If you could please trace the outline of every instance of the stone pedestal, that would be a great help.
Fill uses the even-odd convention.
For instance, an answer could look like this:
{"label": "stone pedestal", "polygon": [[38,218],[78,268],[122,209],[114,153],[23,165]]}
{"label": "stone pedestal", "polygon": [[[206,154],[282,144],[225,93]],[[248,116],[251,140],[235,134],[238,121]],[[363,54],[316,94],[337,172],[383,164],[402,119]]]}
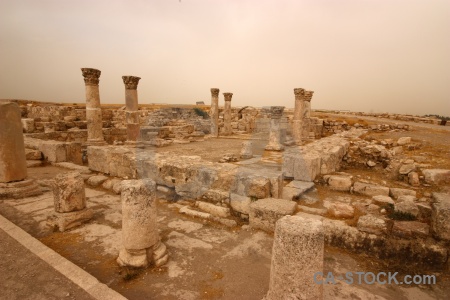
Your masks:
{"label": "stone pedestal", "polygon": [[265,298],[266,300],[291,299],[323,299],[323,285],[318,282],[324,279],[318,274],[319,271],[323,274],[324,240],[323,226],[322,221],[313,218],[309,218],[298,216],[286,216],[277,221],[276,225],[272,256],[269,291]]}
{"label": "stone pedestal", "polygon": [[122,76],[125,87],[126,116],[127,126],[127,138],[126,145],[137,145],[141,139],[140,134],[140,125],[138,107],[138,99],[137,88],[140,78],[141,77],[129,76]]}
{"label": "stone pedestal", "polygon": [[39,187],[35,184],[33,180],[25,180],[27,176],[27,172],[26,159],[20,108],[16,103],[0,103],[0,198],[5,198],[9,197],[16,198],[21,198],[29,196],[37,195],[42,193]]}
{"label": "stone pedestal", "polygon": [[87,127],[88,135],[86,145],[105,145],[106,143],[103,136],[102,127],[103,129],[102,120],[102,114],[100,105],[99,86],[99,79],[101,72],[100,70],[89,68],[82,68],[82,74],[84,78],[85,83],[86,99],[86,113]]}
{"label": "stone pedestal", "polygon": [[225,102],[224,109],[224,122],[223,135],[230,135],[232,134],[231,119],[231,101],[233,93],[223,93]]}
{"label": "stone pedestal", "polygon": [[55,178],[55,182],[53,186],[53,192],[55,213],[46,220],[48,225],[62,232],[71,228],[77,227],[83,223],[88,221],[92,218],[93,214],[92,210],[86,208],[86,201],[84,181],[79,172],[70,172],[57,175]]}
{"label": "stone pedestal", "polygon": [[248,159],[253,158],[253,148],[252,150],[253,142],[251,141],[244,141],[242,144],[242,149],[240,155],[241,158],[244,159]]}
{"label": "stone pedestal", "polygon": [[211,124],[211,135],[215,137],[217,137],[219,133],[218,125],[219,119],[219,93],[219,89],[215,88],[211,88],[211,106],[210,110]]}
{"label": "stone pedestal", "polygon": [[265,150],[274,151],[280,151],[284,149],[284,147],[281,143],[280,118],[281,119],[284,110],[284,106],[272,106],[271,109],[271,120],[269,138],[269,142],[268,144],[265,148]]}
{"label": "stone pedestal", "polygon": [[130,180],[122,181],[122,189],[121,193],[122,205],[122,235],[124,248],[120,252],[117,261],[120,266],[143,267],[147,267],[150,263],[156,266],[160,266],[167,262],[168,256],[165,245],[160,240],[157,223],[156,192],[156,183],[148,178],[141,180]]}
{"label": "stone pedestal", "polygon": [[303,121],[304,101],[304,96],[305,90],[302,88],[296,88],[294,89],[295,99],[295,103],[293,121],[293,125],[292,132],[293,138],[296,144],[301,144],[302,140],[303,128]]}

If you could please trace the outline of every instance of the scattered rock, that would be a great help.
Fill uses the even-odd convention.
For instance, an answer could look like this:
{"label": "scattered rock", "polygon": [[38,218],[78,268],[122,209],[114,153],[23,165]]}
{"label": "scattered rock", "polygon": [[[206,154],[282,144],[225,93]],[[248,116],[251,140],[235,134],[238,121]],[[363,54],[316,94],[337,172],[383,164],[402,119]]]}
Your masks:
{"label": "scattered rock", "polygon": [[367,214],[359,218],[359,219],[357,223],[357,229],[363,232],[380,235],[381,234],[385,234],[387,231],[387,225],[384,219],[380,218],[377,217],[371,214]]}
{"label": "scattered rock", "polygon": [[411,143],[411,137],[402,137],[397,140],[397,144],[402,146],[407,144]]}

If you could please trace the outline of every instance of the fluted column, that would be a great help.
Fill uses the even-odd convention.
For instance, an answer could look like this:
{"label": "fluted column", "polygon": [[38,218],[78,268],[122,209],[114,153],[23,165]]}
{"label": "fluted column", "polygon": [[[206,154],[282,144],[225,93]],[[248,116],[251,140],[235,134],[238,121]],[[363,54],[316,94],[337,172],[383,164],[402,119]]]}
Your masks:
{"label": "fluted column", "polygon": [[102,127],[103,129],[102,120],[102,115],[100,103],[99,88],[99,79],[101,72],[100,70],[89,68],[81,68],[83,77],[84,77],[86,97],[86,113],[87,127],[88,135],[86,145],[102,145],[106,144],[103,136]]}
{"label": "fluted column", "polygon": [[284,110],[284,106],[271,106],[271,120],[269,138],[269,142],[265,149],[266,150],[276,151],[280,151],[284,149],[284,147],[281,143],[280,120],[282,116]]}
{"label": "fluted column", "polygon": [[219,89],[215,88],[211,88],[211,106],[210,110],[211,124],[211,135],[217,137],[219,132],[218,128],[219,110]]}
{"label": "fluted column", "polygon": [[126,114],[127,126],[127,144],[136,144],[137,141],[140,140],[140,127],[138,107],[138,99],[137,88],[140,78],[141,77],[129,76],[122,76],[125,87]]}
{"label": "fluted column", "polygon": [[303,102],[305,90],[302,88],[296,88],[294,89],[295,99],[294,115],[293,120],[293,126],[292,128],[293,138],[296,143],[297,144],[301,144],[302,138],[303,117],[304,105],[304,100]]}
{"label": "fluted column", "polygon": [[225,102],[224,111],[224,124],[223,135],[230,135],[232,134],[231,119],[231,101],[233,93],[223,93]]}

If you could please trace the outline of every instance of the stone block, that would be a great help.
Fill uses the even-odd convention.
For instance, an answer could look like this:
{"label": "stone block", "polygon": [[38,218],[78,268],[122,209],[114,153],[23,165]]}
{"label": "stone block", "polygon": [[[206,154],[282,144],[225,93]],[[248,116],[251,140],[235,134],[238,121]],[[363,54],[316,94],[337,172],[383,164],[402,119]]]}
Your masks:
{"label": "stone block", "polygon": [[330,188],[330,189],[340,191],[350,191],[352,184],[352,178],[351,176],[339,175],[332,175],[328,177],[328,181],[327,182]]}
{"label": "stone block", "polygon": [[321,157],[314,153],[304,153],[299,151],[297,152],[286,153],[283,157],[283,164],[282,168],[285,177],[294,178],[294,180],[305,181],[313,181],[319,173],[320,175]]}
{"label": "stone block", "polygon": [[438,185],[441,184],[450,184],[450,170],[446,169],[427,169],[422,171],[423,174],[425,178],[425,182]]}
{"label": "stone block", "polygon": [[233,193],[231,193],[230,196],[230,205],[233,210],[248,215],[250,212],[250,204],[252,203],[251,198]]}
{"label": "stone block", "polygon": [[381,195],[388,196],[389,194],[389,188],[383,186],[370,184],[362,182],[355,182],[353,186],[353,191],[356,193],[368,196],[374,196]]}
{"label": "stone block", "polygon": [[340,218],[344,219],[353,218],[354,214],[354,207],[349,204],[341,202],[331,202],[326,206],[328,210],[328,214],[332,217],[336,218]]}
{"label": "stone block", "polygon": [[372,234],[376,234],[378,235],[387,233],[387,225],[385,220],[383,219],[370,214],[366,214],[368,215],[361,216],[358,221],[357,224],[357,229],[363,232],[366,232]]}
{"label": "stone block", "polygon": [[402,137],[397,140],[397,144],[402,146],[411,143],[411,137]]}
{"label": "stone block", "polygon": [[432,209],[431,214],[431,227],[434,238],[435,237],[438,239],[448,241],[450,240],[450,194],[438,193],[433,193],[433,202],[431,206]]}
{"label": "stone block", "polygon": [[254,202],[250,204],[250,209],[249,220],[250,226],[254,228],[258,228],[266,231],[273,232],[275,228],[275,224],[277,220],[284,216],[289,215],[293,215],[295,211],[297,206],[296,202],[282,199],[266,198]]}
{"label": "stone block", "polygon": [[389,194],[392,198],[397,199],[401,196],[411,196],[416,197],[416,191],[407,189],[397,188],[390,188],[390,190]]}
{"label": "stone block", "polygon": [[299,181],[293,180],[295,181],[292,181],[283,188],[282,195],[282,199],[291,200],[298,199],[306,192],[314,188],[314,184],[313,182],[309,182]]}
{"label": "stone block", "polygon": [[81,210],[86,207],[86,199],[84,182],[82,178],[80,173],[76,172],[67,172],[69,173],[58,174],[55,178],[53,185],[53,191],[54,203],[55,211],[59,213],[63,213]]}
{"label": "stone block", "polygon": [[41,160],[42,158],[42,152],[38,150],[26,149],[25,150],[25,155],[27,160]]}
{"label": "stone block", "polygon": [[226,218],[230,216],[230,209],[225,207],[218,206],[210,203],[200,201],[196,201],[196,205],[199,209],[203,211],[211,214],[211,215],[223,218]]}
{"label": "stone block", "polygon": [[40,144],[40,149],[39,149],[43,154],[45,160],[49,162],[63,162],[67,161],[66,145],[67,144],[63,142],[51,141],[42,141]]}
{"label": "stone block", "polygon": [[[279,220],[276,224],[274,243],[272,253],[272,257],[269,290],[265,298],[267,300],[290,299],[323,299],[323,284],[319,284],[314,281],[314,275],[319,272],[323,274],[324,248],[324,230],[322,221],[310,217],[296,216],[285,216]],[[317,280],[323,279],[320,275]]]}
{"label": "stone block", "polygon": [[375,204],[380,206],[381,207],[388,205],[394,205],[395,203],[392,198],[388,196],[379,195],[377,196],[373,196],[372,198],[372,202]]}
{"label": "stone block", "polygon": [[429,234],[429,225],[425,223],[414,221],[395,221],[392,228],[392,234],[399,237],[408,239],[423,238],[427,238]]}
{"label": "stone block", "polygon": [[90,220],[93,216],[93,211],[90,209],[84,209],[82,210],[64,213],[56,213],[51,216],[47,219],[47,225],[56,229],[58,229],[61,233],[69,229],[77,227]]}
{"label": "stone block", "polygon": [[[105,174],[110,174],[111,151],[110,147],[106,146],[88,146],[87,151],[88,163],[89,169],[97,172],[101,172]],[[117,175],[112,175],[115,176]]]}
{"label": "stone block", "polygon": [[418,217],[419,213],[419,210],[416,203],[414,201],[415,197],[411,196],[399,196],[398,201],[395,205],[395,210],[401,212],[410,214],[414,216],[414,217]]}
{"label": "stone block", "polygon": [[93,187],[95,187],[99,186],[109,178],[103,175],[95,175],[88,178],[90,179],[87,180],[87,184]]}
{"label": "stone block", "polygon": [[24,118],[26,119],[21,119],[23,130],[24,133],[33,133],[35,130],[35,123],[34,119],[30,118]]}

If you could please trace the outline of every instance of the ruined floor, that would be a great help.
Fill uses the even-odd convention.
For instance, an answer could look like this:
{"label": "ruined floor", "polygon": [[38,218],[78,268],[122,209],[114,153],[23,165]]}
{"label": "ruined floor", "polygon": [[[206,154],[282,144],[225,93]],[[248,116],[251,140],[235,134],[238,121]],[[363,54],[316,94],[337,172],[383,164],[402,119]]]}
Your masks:
{"label": "ruined floor", "polygon": [[[46,217],[53,212],[53,195],[49,189],[43,195],[19,200],[0,200],[0,213],[60,254],[81,267],[107,285],[130,299],[262,299],[269,287],[270,265],[273,236],[264,232],[252,230],[246,226],[230,229],[179,214],[176,204],[160,201],[158,214],[161,237],[168,247],[170,260],[164,267],[154,269],[150,268],[140,272],[119,268],[115,261],[121,245],[121,207],[120,196],[114,195],[101,189],[86,188],[88,206],[94,210],[94,219],[79,228],[62,233],[54,232],[46,226]],[[325,299],[445,299],[450,293],[450,279],[448,274],[436,274],[438,283],[434,285],[413,286],[387,285],[350,285],[337,281],[337,285],[325,285]],[[325,272],[331,271],[339,275],[349,271],[355,272],[360,271],[384,272],[402,270],[390,270],[385,262],[373,260],[363,256],[352,255],[336,249],[326,248],[325,257]],[[58,173],[67,170],[51,166],[29,169],[30,177],[42,179],[51,179]]]}

